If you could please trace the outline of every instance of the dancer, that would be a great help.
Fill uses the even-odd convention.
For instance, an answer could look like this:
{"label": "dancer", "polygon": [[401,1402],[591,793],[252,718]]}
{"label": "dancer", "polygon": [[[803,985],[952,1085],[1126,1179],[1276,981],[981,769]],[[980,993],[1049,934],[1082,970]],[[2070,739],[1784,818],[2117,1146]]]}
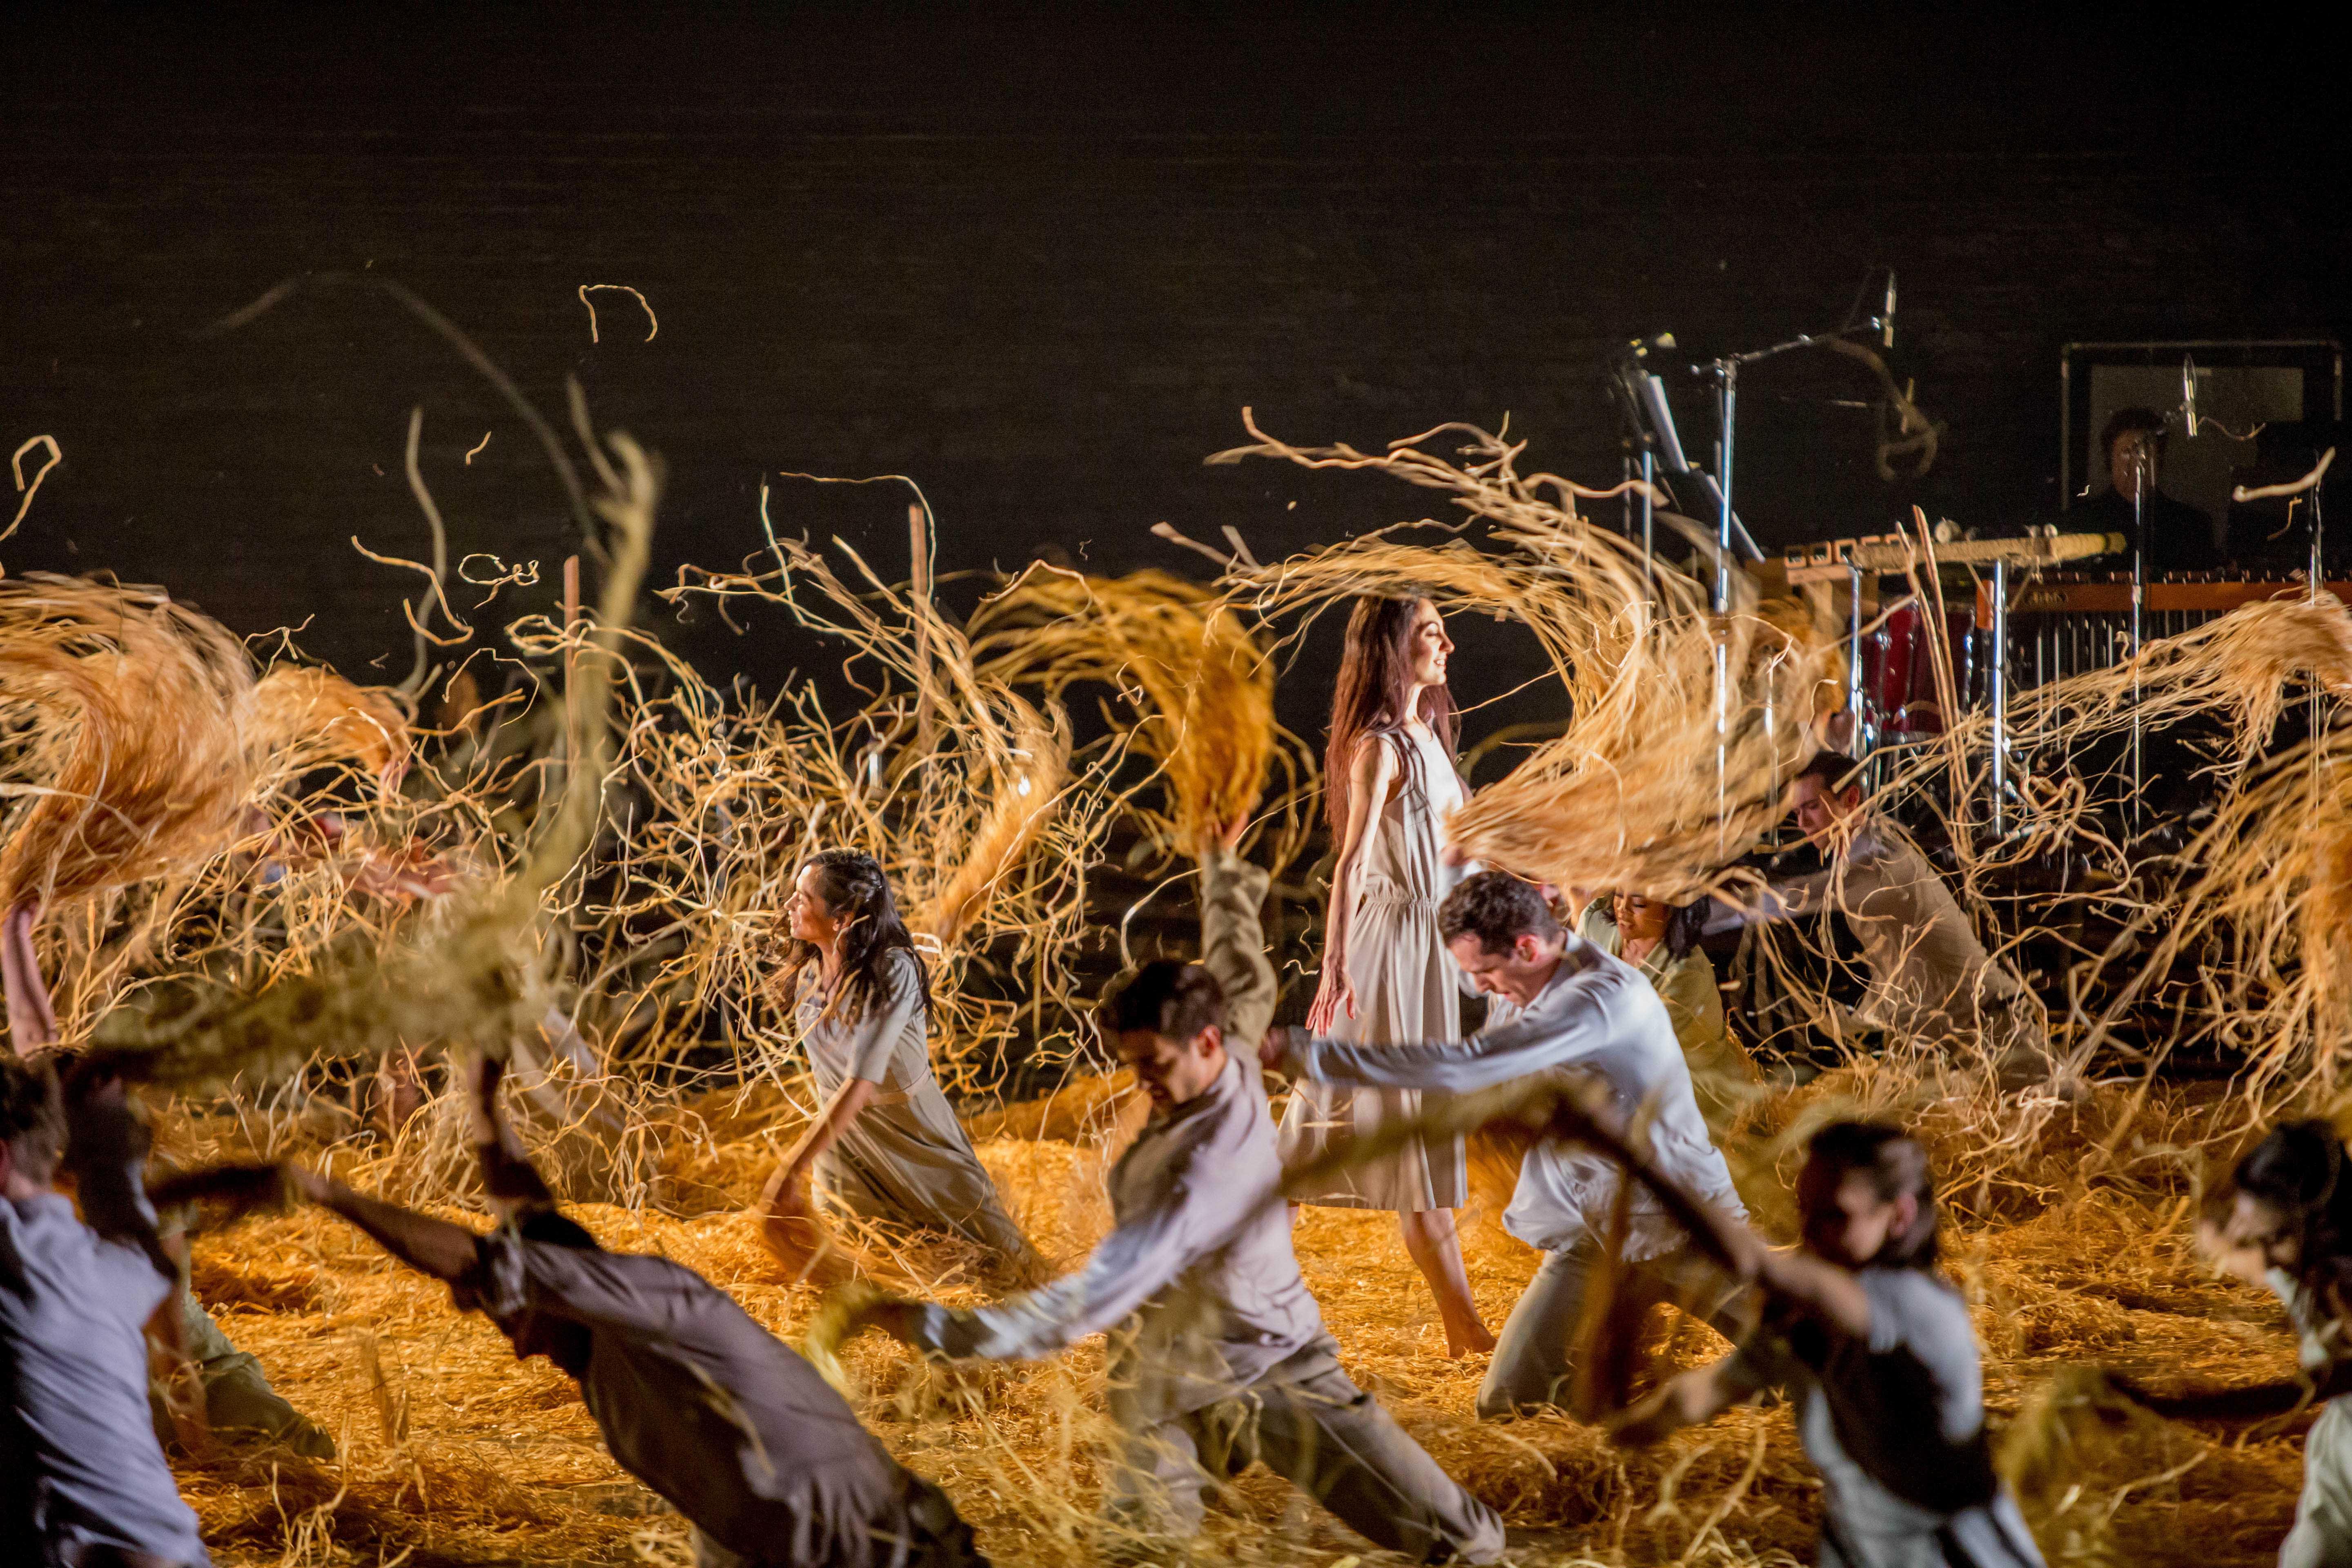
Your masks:
{"label": "dancer", "polygon": [[[1465,794],[1453,763],[1456,724],[1445,672],[1453,644],[1429,599],[1364,597],[1352,609],[1334,700],[1326,763],[1327,807],[1339,854],[1331,879],[1320,984],[1307,1018],[1312,1030],[1368,1047],[1460,1037],[1460,999],[1436,925],[1437,906],[1460,873],[1446,863],[1445,818]],[[1308,1204],[1396,1210],[1404,1244],[1435,1298],[1451,1356],[1491,1351],[1496,1345],[1471,1293],[1454,1218],[1468,1192],[1464,1142],[1411,1141],[1390,1155],[1352,1168],[1328,1190],[1299,1195]],[[1286,1166],[1303,1164],[1335,1145],[1423,1110],[1417,1090],[1303,1084],[1293,1093],[1281,1122],[1279,1146]]]}
{"label": "dancer", "polygon": [[2154,1395],[2126,1379],[2110,1376],[2116,1387],[2163,1415],[2186,1419],[2252,1419],[2286,1415],[2311,1402],[2325,1405],[2305,1437],[2305,1481],[2294,1525],[2280,1552],[2281,1568],[2333,1568],[2352,1563],[2352,1355],[2348,1355],[2346,1325],[2352,1321],[2352,1181],[2345,1181],[2346,1148],[2328,1121],[2310,1119],[2277,1126],[2237,1164],[2222,1210],[2199,1224],[2199,1249],[2229,1274],[2279,1296],[2297,1333],[2305,1377],[2294,1381],[2169,1396]]}
{"label": "dancer", "polygon": [[697,1568],[954,1568],[985,1563],[945,1495],[898,1465],[812,1366],[755,1322],[730,1297],[684,1267],[660,1257],[604,1252],[582,1226],[562,1214],[503,1117],[499,1102],[499,1064],[484,1059],[473,1070],[472,1119],[485,1189],[502,1223],[488,1236],[366,1196],[299,1166],[284,1167],[293,1191],[348,1220],[404,1262],[449,1284],[460,1310],[480,1310],[510,1339],[519,1358],[543,1355],[574,1378],[614,1460],[682,1512],[694,1527]]}
{"label": "dancer", "polygon": [[829,848],[811,858],[801,868],[786,914],[798,950],[788,984],[798,983],[797,1016],[823,1108],[767,1183],[758,1212],[772,1246],[790,1256],[775,1233],[806,1212],[812,1185],[856,1215],[952,1233],[990,1248],[1002,1258],[1025,1268],[1034,1257],[932,1075],[929,1055],[930,983],[879,863],[863,852]]}
{"label": "dancer", "polygon": [[1633,894],[1620,893],[1589,900],[1578,933],[1603,952],[1636,967],[1664,1001],[1692,1075],[1695,1093],[1711,1134],[1720,1137],[1749,1100],[1761,1079],[1754,1061],[1728,1032],[1715,970],[1698,940],[1708,905],[1701,900],[1679,906]]}
{"label": "dancer", "polygon": [[1151,1117],[1108,1178],[1117,1226],[1079,1271],[1041,1289],[972,1311],[899,1300],[869,1311],[867,1321],[930,1354],[1003,1360],[1041,1359],[1136,1317],[1133,1332],[1113,1334],[1108,1399],[1124,1443],[1107,1489],[1107,1510],[1117,1523],[1145,1536],[1190,1536],[1199,1529],[1205,1491],[1261,1459],[1377,1545],[1427,1562],[1494,1562],[1505,1545],[1497,1516],[1451,1479],[1343,1370],[1297,1268],[1278,1190],[1281,1173],[1264,1085],[1245,1045],[1263,1030],[1277,994],[1258,921],[1267,874],[1234,855],[1240,824],[1202,857],[1202,962],[1152,962],[1108,997],[1097,1016],[1151,1100]]}
{"label": "dancer", "polygon": [[1806,837],[1830,861],[1827,870],[1796,881],[1775,883],[1763,906],[1767,917],[1807,914],[1828,904],[1844,915],[1861,945],[1872,979],[1855,1017],[1863,1025],[1904,1038],[1981,1053],[2006,1089],[2046,1081],[2053,1069],[2042,1018],[2031,994],[2011,970],[1991,958],[1940,878],[1902,834],[1867,807],[1859,781],[1860,764],[1842,752],[1818,752],[1794,781],[1794,818]]}
{"label": "dancer", "polygon": [[1800,1439],[1825,1481],[1825,1512],[1816,1562],[1828,1568],[2037,1568],[2042,1560],[2013,1500],[1995,1473],[1984,1423],[1979,1354],[1968,1309],[1958,1290],[1937,1273],[1938,1217],[1925,1150],[1892,1125],[1841,1121],[1814,1135],[1798,1188],[1805,1237],[1801,1252],[1776,1252],[1744,1225],[1699,1205],[1691,1212],[1712,1230],[1712,1249],[1726,1254],[1765,1294],[1763,1321],[1729,1357],[1673,1378],[1613,1426],[1617,1441],[1641,1446],[1711,1417],[1769,1386],[1783,1386],[1800,1400]]}
{"label": "dancer", "polygon": [[[207,1563],[194,1512],[181,1497],[148,1417],[149,1362],[142,1326],[173,1294],[178,1270],[163,1247],[143,1184],[145,1140],[120,1082],[82,1068],[62,1092],[47,1058],[30,1063],[0,1054],[0,1538],[12,1543],[7,1561],[54,1568],[164,1568]],[[78,1181],[81,1215],[50,1183],[62,1157]]]}
{"label": "dancer", "polygon": [[[1723,1158],[1709,1139],[1665,1005],[1634,970],[1560,926],[1537,888],[1502,872],[1473,875],[1447,896],[1437,917],[1447,948],[1471,984],[1495,999],[1487,1024],[1469,1040],[1366,1045],[1286,1029],[1270,1030],[1261,1054],[1265,1065],[1307,1081],[1467,1092],[1560,1068],[1591,1072],[1606,1083],[1621,1117],[1643,1116],[1656,1168],[1702,1199],[1745,1216]],[[1598,1400],[1577,1398],[1570,1342],[1609,1239],[1622,1177],[1606,1159],[1547,1141],[1527,1153],[1504,1226],[1545,1256],[1510,1315],[1477,1397],[1478,1414],[1490,1419],[1548,1405],[1568,1405],[1591,1420],[1633,1376],[1627,1363],[1590,1369]],[[1617,1256],[1630,1274],[1614,1293],[1615,1309],[1636,1320],[1654,1302],[1675,1300],[1728,1332],[1727,1287],[1687,1250],[1684,1236],[1645,1192],[1631,1199]],[[1623,1335],[1602,1342],[1620,1349]]]}

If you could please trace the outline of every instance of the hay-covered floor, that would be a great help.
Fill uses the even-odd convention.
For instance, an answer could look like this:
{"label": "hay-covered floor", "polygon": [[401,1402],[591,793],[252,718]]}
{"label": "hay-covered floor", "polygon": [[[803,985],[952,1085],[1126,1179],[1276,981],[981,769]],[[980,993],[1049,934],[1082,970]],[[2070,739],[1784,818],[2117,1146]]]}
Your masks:
{"label": "hay-covered floor", "polygon": [[[277,1453],[221,1454],[180,1466],[220,1563],[683,1563],[686,1526],[607,1459],[570,1383],[544,1363],[518,1364],[496,1331],[332,1219],[314,1213],[265,1219],[196,1244],[197,1291],[291,1400],[339,1436],[343,1460],[322,1467]],[[1563,1418],[1481,1425],[1470,1414],[1483,1361],[1447,1362],[1432,1305],[1387,1215],[1308,1209],[1297,1226],[1301,1262],[1352,1373],[1513,1527],[1515,1561],[1649,1563],[1806,1561],[1819,1498],[1784,1410],[1740,1411],[1652,1455],[1622,1456]],[[1976,1304],[1992,1408],[2004,1423],[2056,1369],[2092,1359],[2165,1383],[2275,1378],[2293,1367],[2284,1316],[2271,1300],[2211,1277],[2187,1253],[2185,1218],[2194,1159],[2176,1151],[2223,1109],[2174,1100],[2151,1109],[2117,1178],[2049,1202],[2116,1116],[2124,1095],[2106,1089],[2088,1107],[2061,1112],[1972,1200],[1996,1217],[1958,1226],[1951,1260]],[[904,1461],[944,1485],[999,1563],[1086,1563],[1109,1545],[1091,1526],[1101,1362],[1098,1345],[1042,1367],[934,1370],[871,1335],[849,1347],[864,1416]],[[2037,1426],[2045,1462],[2027,1506],[2053,1561],[2224,1565],[2270,1562],[2290,1521],[2300,1476],[2300,1429],[2246,1436],[2091,1413]],[[761,1321],[796,1342],[818,1294],[783,1283],[740,1213],[782,1128],[749,1135],[739,1119],[717,1152],[698,1155],[690,1216],[587,1205],[576,1210],[608,1246],[671,1255],[732,1291]],[[1107,1223],[1099,1151],[1067,1142],[998,1141],[982,1147],[1016,1213],[1052,1257],[1075,1259]],[[1323,1564],[1366,1553],[1363,1544],[1260,1471],[1213,1514],[1202,1560]],[[1482,1310],[1499,1327],[1535,1257],[1473,1210],[1465,1246]],[[1659,1322],[1661,1357],[1688,1363],[1722,1348],[1708,1330]],[[970,1259],[940,1247],[908,1256],[932,1276],[970,1280]],[[1759,1126],[1784,1124],[1807,1090],[1762,1108]]]}

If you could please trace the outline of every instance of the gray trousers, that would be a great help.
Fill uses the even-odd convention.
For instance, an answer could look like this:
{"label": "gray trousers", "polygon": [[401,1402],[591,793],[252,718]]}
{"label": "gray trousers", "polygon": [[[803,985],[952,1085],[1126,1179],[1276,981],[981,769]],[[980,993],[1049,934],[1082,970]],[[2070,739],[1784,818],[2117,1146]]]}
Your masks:
{"label": "gray trousers", "polygon": [[[1589,1242],[1567,1250],[1548,1251],[1505,1324],[1476,1400],[1477,1415],[1490,1419],[1543,1406],[1570,1407],[1574,1372],[1572,1345],[1593,1273],[1601,1261],[1599,1245]],[[1612,1306],[1630,1329],[1653,1304],[1677,1303],[1737,1342],[1743,1328],[1729,1309],[1738,1288],[1685,1248],[1630,1266]],[[1622,1403],[1634,1369],[1629,1366],[1594,1369],[1601,1387]],[[1606,1410],[1571,1411],[1584,1420],[1597,1419]],[[1612,1343],[1631,1344],[1631,1332],[1608,1335]]]}
{"label": "gray trousers", "polygon": [[1354,1386],[1327,1345],[1310,1346],[1227,1400],[1129,1432],[1108,1488],[1106,1510],[1114,1521],[1147,1536],[1188,1537],[1198,1531],[1208,1491],[1261,1460],[1375,1545],[1427,1563],[1489,1563],[1500,1558],[1506,1542],[1496,1512],[1463,1489],[1369,1394]]}

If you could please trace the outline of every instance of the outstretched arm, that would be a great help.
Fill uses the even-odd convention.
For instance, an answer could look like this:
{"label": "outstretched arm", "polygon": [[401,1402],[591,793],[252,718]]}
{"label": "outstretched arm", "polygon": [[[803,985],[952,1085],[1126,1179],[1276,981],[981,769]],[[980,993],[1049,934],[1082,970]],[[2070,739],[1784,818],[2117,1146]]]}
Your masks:
{"label": "outstretched arm", "polygon": [[1683,1373],[1656,1388],[1650,1395],[1606,1424],[1612,1441],[1630,1447],[1647,1447],[1687,1426],[1701,1424],[1756,1394],[1767,1384],[1755,1372],[1746,1352],[1740,1351],[1705,1366]]}
{"label": "outstretched arm", "polygon": [[479,1237],[465,1227],[373,1198],[299,1165],[289,1164],[284,1169],[289,1186],[299,1195],[345,1218],[400,1260],[430,1276],[453,1285],[462,1282],[477,1268]]}
{"label": "outstretched arm", "polygon": [[2352,1391],[2352,1363],[2336,1363],[2319,1377],[2167,1395],[2150,1392],[2130,1378],[2109,1373],[2107,1382],[2116,1391],[2158,1415],[2178,1420],[2256,1420],[2290,1414],[2306,1405],[2318,1405]]}
{"label": "outstretched arm", "polygon": [[1241,818],[1222,830],[1215,844],[1203,846],[1199,856],[1202,964],[1217,981],[1227,1003],[1227,1045],[1246,1056],[1255,1051],[1273,1014],[1278,994],[1278,979],[1267,958],[1261,913],[1269,878],[1265,870],[1242,858],[1234,850],[1247,818]]}
{"label": "outstretched arm", "polygon": [[78,1200],[85,1221],[104,1238],[134,1247],[151,1260],[159,1273],[176,1283],[180,1266],[163,1243],[156,1212],[144,1188],[144,1168],[152,1140],[147,1128],[137,1117],[121,1078],[85,1058],[68,1068],[63,1091],[68,1139],[62,1164],[75,1181]]}
{"label": "outstretched arm", "polygon": [[529,1159],[520,1139],[504,1116],[499,1092],[505,1070],[504,1060],[485,1055],[476,1058],[472,1069],[471,1121],[486,1194],[501,1217],[555,1205],[555,1198]]}

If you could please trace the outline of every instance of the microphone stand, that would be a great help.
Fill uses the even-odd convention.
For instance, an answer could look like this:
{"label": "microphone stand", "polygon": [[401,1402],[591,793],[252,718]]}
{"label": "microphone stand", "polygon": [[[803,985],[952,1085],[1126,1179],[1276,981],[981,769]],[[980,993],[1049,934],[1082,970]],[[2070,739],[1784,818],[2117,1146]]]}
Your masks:
{"label": "microphone stand", "polygon": [[[1856,324],[1821,333],[1804,333],[1765,348],[1719,357],[1690,367],[1693,374],[1713,378],[1717,389],[1718,440],[1717,449],[1717,557],[1712,606],[1718,618],[1729,614],[1735,543],[1744,547],[1749,558],[1761,561],[1762,553],[1733,512],[1733,494],[1738,369],[1742,366],[1865,331],[1891,334],[1892,315],[1878,315]],[[1715,640],[1715,682],[1718,805],[1718,856],[1724,852],[1725,801],[1727,792],[1729,708],[1728,649],[1726,631],[1719,623]]]}
{"label": "microphone stand", "polygon": [[2134,661],[2133,710],[2129,738],[2129,755],[2132,793],[2129,816],[2135,831],[2144,824],[2144,767],[2141,671],[2137,661],[2144,646],[2144,607],[2146,585],[2146,499],[2151,478],[2147,441],[2137,442],[2134,459],[2135,489],[2132,500],[2134,525],[2129,625],[2130,654]]}

